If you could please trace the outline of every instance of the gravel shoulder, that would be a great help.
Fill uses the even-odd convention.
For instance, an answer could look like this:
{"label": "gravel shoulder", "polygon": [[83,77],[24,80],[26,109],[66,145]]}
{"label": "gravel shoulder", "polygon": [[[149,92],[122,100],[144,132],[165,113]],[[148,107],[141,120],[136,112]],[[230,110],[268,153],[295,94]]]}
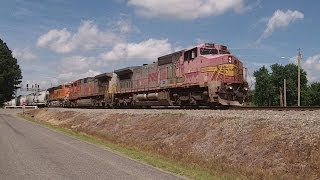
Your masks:
{"label": "gravel shoulder", "polygon": [[156,153],[177,161],[197,165],[210,170],[231,173],[242,177],[257,178],[297,178],[320,179],[320,111],[253,111],[223,110],[176,110],[164,109],[160,110],[152,109],[57,109],[28,110],[28,115],[40,120],[76,131],[102,137],[111,142],[137,148],[146,151]]}

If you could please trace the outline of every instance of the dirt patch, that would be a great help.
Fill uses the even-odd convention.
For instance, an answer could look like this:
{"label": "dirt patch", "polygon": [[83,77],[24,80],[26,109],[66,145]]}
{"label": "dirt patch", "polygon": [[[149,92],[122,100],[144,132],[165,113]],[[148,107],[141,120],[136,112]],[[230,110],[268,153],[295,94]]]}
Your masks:
{"label": "dirt patch", "polygon": [[314,113],[315,118],[309,114],[308,118],[303,117],[294,119],[283,114],[267,117],[263,113],[260,117],[256,114],[243,116],[235,114],[224,116],[216,114],[202,116],[179,113],[132,113],[108,111],[100,112],[64,110],[41,110],[27,111],[27,115],[52,124],[104,138],[109,141],[165,156],[169,158],[190,164],[194,164],[213,171],[224,172],[250,178],[320,179],[320,124],[318,118],[320,113]]}

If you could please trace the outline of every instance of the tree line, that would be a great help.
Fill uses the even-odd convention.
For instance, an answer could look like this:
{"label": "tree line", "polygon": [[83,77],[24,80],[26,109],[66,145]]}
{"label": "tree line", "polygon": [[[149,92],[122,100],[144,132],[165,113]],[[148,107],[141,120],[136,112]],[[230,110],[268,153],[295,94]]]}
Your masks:
{"label": "tree line", "polygon": [[[270,71],[264,66],[254,72],[254,76],[256,79],[255,88],[252,92],[253,95],[249,98],[249,102],[257,106],[278,106],[282,105],[284,93],[283,89],[284,85],[284,79],[286,79],[286,100],[287,106],[297,106],[298,102],[298,87],[297,89],[298,81],[298,66],[294,64],[280,65],[282,64],[274,64],[270,66]],[[314,82],[308,85],[307,74],[302,68],[301,71],[300,85],[301,89],[301,106],[320,106],[320,82]]]}
{"label": "tree line", "polygon": [[14,97],[13,96],[17,89],[17,87],[21,82],[22,77],[21,72],[20,66],[17,63],[17,59],[16,59],[12,56],[12,52],[7,46],[5,42],[3,42],[0,38],[0,106],[5,102],[10,100]]}

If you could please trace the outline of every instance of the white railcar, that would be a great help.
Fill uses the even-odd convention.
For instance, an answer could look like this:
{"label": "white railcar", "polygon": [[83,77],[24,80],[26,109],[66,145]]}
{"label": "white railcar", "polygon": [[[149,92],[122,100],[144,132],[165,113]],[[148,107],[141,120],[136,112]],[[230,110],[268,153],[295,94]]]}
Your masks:
{"label": "white railcar", "polygon": [[41,91],[39,92],[35,92],[27,95],[26,98],[27,102],[26,100],[28,106],[34,106],[43,107],[47,105],[47,91]]}

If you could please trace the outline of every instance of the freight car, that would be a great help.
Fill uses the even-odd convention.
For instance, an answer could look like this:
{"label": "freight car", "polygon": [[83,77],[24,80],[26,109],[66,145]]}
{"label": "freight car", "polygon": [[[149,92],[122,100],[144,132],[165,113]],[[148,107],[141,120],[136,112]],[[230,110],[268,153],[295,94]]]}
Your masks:
{"label": "freight car", "polygon": [[42,91],[38,92],[34,92],[30,94],[26,95],[26,102],[27,106],[34,106],[43,107],[47,106],[47,91]]}
{"label": "freight car", "polygon": [[[205,43],[192,48],[172,53],[158,58],[156,62],[139,66],[134,66],[116,70],[112,73],[106,73],[93,77],[89,77],[75,81],[71,84],[70,95],[63,100],[69,103],[63,103],[70,106],[97,106],[122,107],[145,106],[183,106],[241,106],[245,99],[248,89],[248,85],[244,78],[243,71],[244,67],[241,61],[230,53],[226,46],[212,43]],[[49,89],[49,98],[54,91]]]}

